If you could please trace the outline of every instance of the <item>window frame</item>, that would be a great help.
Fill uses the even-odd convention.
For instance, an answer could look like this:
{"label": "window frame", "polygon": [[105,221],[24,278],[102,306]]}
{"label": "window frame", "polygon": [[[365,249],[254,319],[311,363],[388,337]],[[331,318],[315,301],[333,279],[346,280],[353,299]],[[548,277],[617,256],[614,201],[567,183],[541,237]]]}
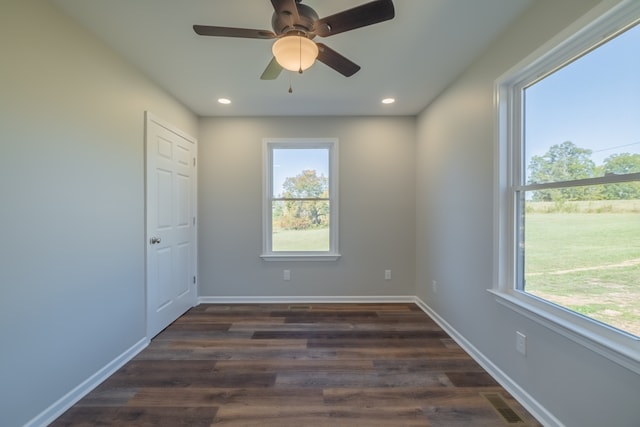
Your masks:
{"label": "window frame", "polygon": [[[496,80],[494,94],[496,117],[494,196],[494,257],[493,288],[489,290],[500,304],[596,352],[614,362],[640,374],[640,339],[634,336],[518,289],[522,273],[518,271],[519,214],[518,205],[520,192],[550,187],[566,186],[565,182],[544,184],[527,184],[523,181],[526,174],[523,158],[523,95],[525,89],[590,51],[596,49],[635,24],[640,20],[640,1],[624,0],[615,4],[608,0],[603,2]],[[571,182],[571,185],[588,185],[618,182],[639,178],[637,173],[633,177],[613,175]]]}
{"label": "window frame", "polygon": [[[338,138],[263,138],[263,201],[262,211],[263,229],[261,258],[266,261],[334,261],[340,258],[339,247],[339,214],[338,179]],[[272,194],[273,182],[273,149],[317,149],[329,149],[329,204],[330,244],[329,251],[281,251],[273,252],[272,247],[272,203],[274,199]]]}

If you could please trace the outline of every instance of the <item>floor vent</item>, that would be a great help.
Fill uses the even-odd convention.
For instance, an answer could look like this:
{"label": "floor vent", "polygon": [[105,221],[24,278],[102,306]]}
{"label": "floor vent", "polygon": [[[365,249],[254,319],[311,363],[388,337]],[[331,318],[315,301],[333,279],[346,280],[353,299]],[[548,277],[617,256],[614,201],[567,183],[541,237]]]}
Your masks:
{"label": "floor vent", "polygon": [[494,393],[480,393],[493,407],[499,415],[503,418],[506,423],[511,424],[521,424],[525,422],[508,404],[503,398],[500,394]]}

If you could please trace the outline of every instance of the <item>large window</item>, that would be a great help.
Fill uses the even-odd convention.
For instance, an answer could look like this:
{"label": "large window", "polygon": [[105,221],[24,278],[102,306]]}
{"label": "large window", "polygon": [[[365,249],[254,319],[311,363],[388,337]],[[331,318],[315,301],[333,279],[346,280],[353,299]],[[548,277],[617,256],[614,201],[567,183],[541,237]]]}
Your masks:
{"label": "large window", "polygon": [[498,228],[497,267],[497,296],[525,314],[569,335],[638,371],[640,326],[640,76],[640,8],[637,2],[624,2],[620,6],[593,19],[593,23],[576,31],[547,51],[528,61],[498,81],[499,127]]}
{"label": "large window", "polygon": [[335,260],[338,256],[338,231],[337,162],[337,140],[331,139],[271,140],[264,140],[264,169],[263,234],[263,258],[269,260],[287,260],[298,259]]}

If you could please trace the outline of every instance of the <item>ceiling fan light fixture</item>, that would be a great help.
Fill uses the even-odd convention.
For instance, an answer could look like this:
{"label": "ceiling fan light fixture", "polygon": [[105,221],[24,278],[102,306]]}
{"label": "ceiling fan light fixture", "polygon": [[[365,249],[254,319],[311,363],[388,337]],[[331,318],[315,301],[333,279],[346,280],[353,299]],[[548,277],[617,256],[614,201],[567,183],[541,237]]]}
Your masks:
{"label": "ceiling fan light fixture", "polygon": [[318,55],[319,51],[316,43],[305,36],[297,35],[288,35],[276,40],[272,48],[272,52],[278,63],[285,69],[292,71],[302,71],[307,69],[313,65]]}

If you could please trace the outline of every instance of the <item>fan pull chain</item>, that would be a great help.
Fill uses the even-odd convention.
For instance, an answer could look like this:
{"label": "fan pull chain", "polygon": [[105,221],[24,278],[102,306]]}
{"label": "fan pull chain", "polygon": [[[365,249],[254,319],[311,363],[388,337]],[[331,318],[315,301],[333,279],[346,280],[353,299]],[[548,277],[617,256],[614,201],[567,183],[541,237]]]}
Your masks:
{"label": "fan pull chain", "polygon": [[289,77],[289,86],[288,93],[293,93],[291,78],[291,73],[288,73]]}
{"label": "fan pull chain", "polygon": [[301,65],[302,65],[301,60],[302,53],[301,52],[301,37],[299,37],[299,70],[299,74],[302,74],[303,72]]}

